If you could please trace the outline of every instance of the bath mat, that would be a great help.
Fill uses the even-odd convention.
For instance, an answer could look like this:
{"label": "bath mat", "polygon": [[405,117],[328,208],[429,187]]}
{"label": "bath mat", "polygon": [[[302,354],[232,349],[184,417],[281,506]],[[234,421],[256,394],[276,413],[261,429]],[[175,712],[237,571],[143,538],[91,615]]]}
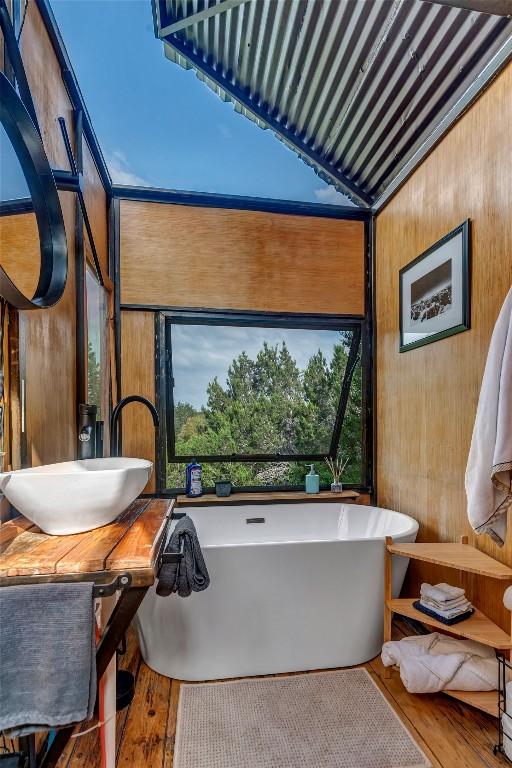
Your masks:
{"label": "bath mat", "polygon": [[340,671],[300,674],[287,677],[253,678],[227,682],[199,684],[181,684],[174,762],[174,768],[431,768],[431,764],[411,737],[366,670],[360,668]]}

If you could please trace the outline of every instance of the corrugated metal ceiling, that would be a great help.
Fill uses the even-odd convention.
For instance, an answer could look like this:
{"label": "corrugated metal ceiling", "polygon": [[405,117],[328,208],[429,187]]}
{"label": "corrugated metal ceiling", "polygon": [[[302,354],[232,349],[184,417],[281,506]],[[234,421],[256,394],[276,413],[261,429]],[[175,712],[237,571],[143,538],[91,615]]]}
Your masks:
{"label": "corrugated metal ceiling", "polygon": [[233,102],[235,109],[265,128],[270,128],[328,181],[362,205],[371,205],[382,196],[454,107],[475,84],[493,59],[508,60],[512,39],[511,19],[415,0],[154,0],[156,32],[164,41],[166,56],[186,69],[191,67],[224,100]]}

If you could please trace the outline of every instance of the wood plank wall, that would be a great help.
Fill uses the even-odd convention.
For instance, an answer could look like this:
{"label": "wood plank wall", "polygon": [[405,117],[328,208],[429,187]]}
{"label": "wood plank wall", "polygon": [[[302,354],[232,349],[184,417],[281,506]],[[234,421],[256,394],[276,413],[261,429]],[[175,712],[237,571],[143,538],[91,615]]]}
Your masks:
{"label": "wood plank wall", "polygon": [[364,315],[364,226],[363,222],[261,212],[203,208],[131,201],[121,201],[121,303],[128,304],[227,309]]}
{"label": "wood plank wall", "polygon": [[[60,197],[66,232],[69,258],[68,263],[69,272],[64,296],[52,310],[19,312],[19,325],[24,341],[24,354],[26,362],[25,396],[28,463],[32,465],[72,459],[76,454],[76,430],[77,414],[76,391],[76,326],[75,239],[76,195],[69,192],[60,192]],[[46,152],[52,167],[67,170],[69,166],[58,121],[59,115],[65,118],[71,141],[74,146],[73,115],[72,106],[63,82],[59,64],[40,14],[35,3],[28,3],[20,44],[26,71],[37,113]],[[84,154],[84,192],[102,266],[106,269],[108,261],[107,224],[107,205],[106,196],[90,152],[86,148]],[[16,216],[14,226],[18,231],[17,253],[33,232],[28,225],[25,231],[19,230],[22,217]],[[31,278],[30,252],[25,250],[24,281],[30,283]],[[11,258],[17,256],[12,249]]]}
{"label": "wood plank wall", "polygon": [[36,218],[34,212],[24,213],[0,217],[0,264],[18,288],[27,296],[33,296],[38,282],[41,261],[39,236]]}
{"label": "wood plank wall", "polygon": [[[142,394],[155,402],[154,333],[154,306],[184,307],[337,314],[363,314],[365,309],[364,270],[364,224],[360,222],[257,212],[189,207],[156,203],[121,201],[120,233],[121,287],[121,304],[147,305],[148,310],[126,310],[122,312],[121,357],[121,395]],[[123,454],[144,457],[154,461],[154,430],[150,415],[142,405],[127,406],[123,418]],[[155,473],[145,491],[155,490]]]}
{"label": "wood plank wall", "polygon": [[[457,541],[462,534],[472,534],[467,521],[464,476],[483,370],[494,323],[512,280],[512,98],[512,64],[506,69],[435,149],[377,218],[376,295],[377,359],[377,480],[378,504],[411,514],[420,522],[420,541]],[[472,328],[467,332],[399,355],[398,270],[468,217],[472,220]],[[477,604],[510,631],[510,614],[501,605],[503,586],[474,577],[466,582]],[[423,564],[412,565],[404,594],[414,596],[422,579],[460,580],[457,572],[443,572]],[[472,544],[512,566],[512,530],[503,549],[496,547],[487,536],[469,537]]]}
{"label": "wood plank wall", "polygon": [[[123,311],[121,321],[121,397],[137,394],[147,397],[151,402],[155,403],[155,313],[151,311]],[[155,430],[151,416],[146,407],[139,403],[131,403],[125,407],[122,417],[122,437],[123,455],[144,458],[155,462]],[[154,493],[156,489],[156,467],[144,492]]]}

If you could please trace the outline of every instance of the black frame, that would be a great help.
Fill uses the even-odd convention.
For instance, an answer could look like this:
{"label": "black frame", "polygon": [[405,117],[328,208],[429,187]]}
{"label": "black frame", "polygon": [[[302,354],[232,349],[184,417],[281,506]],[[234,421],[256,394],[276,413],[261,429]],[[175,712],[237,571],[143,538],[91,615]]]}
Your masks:
{"label": "black frame", "polygon": [[[470,220],[468,219],[447,234],[399,271],[399,324],[400,332],[399,351],[404,352],[448,337],[470,329],[470,304],[471,284],[470,261]],[[417,340],[405,345],[403,341],[403,275],[411,268],[427,258],[447,242],[462,233],[462,279],[463,283],[462,290],[462,323],[432,334],[426,338]]]}
{"label": "black frame", "polygon": [[[363,368],[362,397],[362,472],[365,482],[355,486],[367,488],[371,485],[371,468],[370,464],[372,431],[370,422],[372,415],[367,389],[370,383],[371,354],[365,354],[365,345],[368,340],[365,318],[349,316],[331,316],[295,313],[277,313],[250,311],[179,309],[168,308],[155,315],[155,352],[156,398],[161,427],[156,447],[158,484],[160,493],[176,493],[183,489],[166,489],[166,463],[186,463],[194,458],[205,463],[233,461],[237,462],[286,461],[294,462],[309,461],[323,461],[326,454],[250,454],[177,456],[175,452],[174,413],[171,328],[175,324],[281,328],[289,328],[309,330],[351,330],[353,335],[343,381],[328,455],[333,457],[338,449],[353,373],[359,360]],[[237,491],[249,491],[296,490],[296,486],[251,486],[246,488],[236,488]]]}
{"label": "black frame", "polygon": [[[51,307],[59,301],[63,294],[67,278],[67,243],[61,206],[52,172],[37,129],[27,109],[9,80],[0,72],[0,120],[21,164],[30,192],[38,227],[41,256],[40,273],[34,296],[28,299],[16,286],[4,270],[0,266],[0,293],[14,308],[29,310]],[[3,23],[3,4],[0,8],[0,19],[6,42],[13,32],[7,23]],[[17,76],[19,68],[17,65],[14,69]]]}

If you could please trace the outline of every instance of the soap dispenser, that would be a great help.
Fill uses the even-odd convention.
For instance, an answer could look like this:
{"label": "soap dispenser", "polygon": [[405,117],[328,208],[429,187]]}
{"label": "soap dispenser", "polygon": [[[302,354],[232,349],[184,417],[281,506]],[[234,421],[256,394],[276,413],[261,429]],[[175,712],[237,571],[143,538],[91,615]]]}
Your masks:
{"label": "soap dispenser", "polygon": [[319,475],[315,471],[314,464],[310,464],[310,472],[306,475],[305,482],[305,487],[306,493],[311,494],[319,494]]}

